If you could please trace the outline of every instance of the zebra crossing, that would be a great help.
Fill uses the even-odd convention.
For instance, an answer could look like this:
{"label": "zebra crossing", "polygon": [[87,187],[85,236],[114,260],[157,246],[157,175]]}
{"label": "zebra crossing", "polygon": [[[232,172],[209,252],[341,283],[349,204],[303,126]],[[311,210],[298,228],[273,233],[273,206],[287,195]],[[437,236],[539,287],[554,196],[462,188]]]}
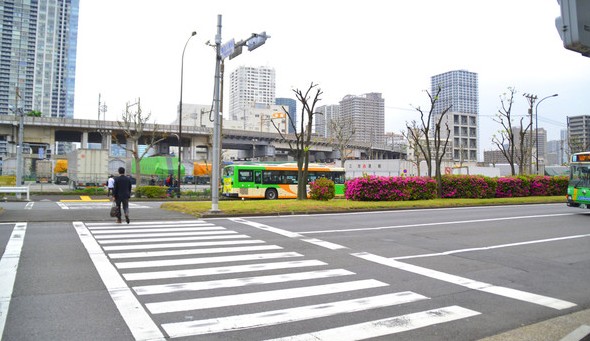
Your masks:
{"label": "zebra crossing", "polygon": [[[295,340],[358,340],[398,333],[470,317],[481,313],[458,306],[444,307],[402,315],[396,314],[396,307],[430,299],[420,294],[410,291],[393,291],[390,284],[333,266],[321,260],[311,259],[302,254],[202,220],[183,220],[179,221],[133,222],[129,225],[74,222],[74,226],[112,298],[136,339],[163,340],[169,338],[197,336],[206,340],[208,335],[266,329],[258,339]],[[322,330],[307,330],[299,324],[293,329],[289,325],[322,318]],[[368,312],[381,318],[359,318],[358,312]],[[271,326],[282,326],[279,333]],[[306,331],[298,335],[295,331]],[[349,324],[342,325],[344,319]]]}
{"label": "zebra crossing", "polygon": [[[106,211],[111,208],[112,202],[107,200],[101,201],[89,201],[82,200],[78,201],[62,201],[56,202],[60,209],[65,210],[78,210],[99,209],[103,209]],[[137,209],[150,208],[149,206],[145,205],[140,202],[130,202],[128,206],[132,209]],[[31,206],[29,209],[33,207]]]}

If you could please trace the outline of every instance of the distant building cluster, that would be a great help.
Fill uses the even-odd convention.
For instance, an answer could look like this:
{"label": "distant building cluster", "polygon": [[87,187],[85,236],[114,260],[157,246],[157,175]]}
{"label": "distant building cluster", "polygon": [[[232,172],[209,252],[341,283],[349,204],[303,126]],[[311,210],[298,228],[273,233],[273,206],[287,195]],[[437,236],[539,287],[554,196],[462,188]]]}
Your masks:
{"label": "distant building cluster", "polygon": [[[41,1],[4,1],[0,7],[1,52],[0,57],[0,116],[39,111],[43,116],[73,118],[79,0],[45,0]],[[290,134],[301,130],[301,111],[295,98],[276,98],[276,71],[270,67],[239,66],[229,76],[229,96],[224,113],[223,128],[257,132]],[[454,70],[431,76],[429,93],[437,98],[432,117],[430,135],[434,125],[443,114],[441,137],[449,140],[444,161],[454,163],[477,163],[480,152],[480,127],[478,74],[465,70]],[[352,134],[350,142],[370,146],[391,148],[414,160],[421,158],[418,146],[411,146],[403,135],[385,131],[385,98],[377,91],[363,94],[346,94],[337,102],[315,107],[313,134],[331,141],[339,138],[338,128],[345,127]],[[546,165],[557,165],[566,163],[571,153],[590,150],[590,115],[567,117],[567,128],[558,141],[547,141],[547,133],[543,128],[535,127],[524,137],[526,145],[534,145],[531,162]],[[212,105],[182,103],[183,124],[201,127],[213,127]],[[13,135],[0,135],[0,156],[15,155],[15,143]],[[507,162],[506,158],[498,149],[483,152],[485,165],[503,164]],[[63,154],[65,150],[72,147],[67,143],[60,142],[55,153]],[[360,158],[361,154],[340,156],[346,158]]]}

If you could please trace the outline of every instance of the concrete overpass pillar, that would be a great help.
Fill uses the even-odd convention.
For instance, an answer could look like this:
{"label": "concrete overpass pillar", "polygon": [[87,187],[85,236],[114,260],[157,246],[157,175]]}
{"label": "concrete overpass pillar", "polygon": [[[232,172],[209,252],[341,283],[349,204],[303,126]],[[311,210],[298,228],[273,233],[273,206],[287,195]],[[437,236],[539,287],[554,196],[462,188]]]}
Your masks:
{"label": "concrete overpass pillar", "polygon": [[88,148],[88,133],[87,131],[83,131],[82,134],[81,148],[85,149]]}
{"label": "concrete overpass pillar", "polygon": [[110,133],[108,134],[103,135],[103,148],[108,150],[108,154],[109,156],[112,155],[111,150],[112,150],[111,145],[112,147],[112,136]]}

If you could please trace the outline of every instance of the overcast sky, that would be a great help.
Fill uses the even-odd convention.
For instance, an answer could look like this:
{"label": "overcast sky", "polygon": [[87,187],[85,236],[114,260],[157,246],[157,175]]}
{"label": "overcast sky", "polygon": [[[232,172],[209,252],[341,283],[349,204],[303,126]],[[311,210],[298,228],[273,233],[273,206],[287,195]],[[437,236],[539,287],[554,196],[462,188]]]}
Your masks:
{"label": "overcast sky", "polygon": [[176,118],[180,94],[180,77],[182,50],[192,31],[198,32],[187,45],[184,60],[183,103],[208,104],[212,103],[215,60],[214,49],[205,44],[215,40],[218,13],[222,15],[222,41],[246,39],[253,33],[265,32],[272,37],[262,47],[225,62],[227,77],[238,66],[269,66],[276,70],[276,97],[293,97],[293,89],[306,90],[311,82],[319,84],[324,93],[320,105],[337,104],[347,94],[359,95],[370,92],[381,92],[385,100],[385,131],[401,132],[407,121],[420,118],[412,106],[428,107],[426,90],[430,90],[430,76],[461,68],[479,74],[480,150],[491,149],[491,135],[501,128],[492,120],[500,105],[500,96],[509,86],[517,89],[513,113],[526,114],[528,104],[522,93],[536,94],[539,99],[558,92],[558,97],[548,99],[538,106],[539,126],[548,130],[549,139],[559,139],[559,131],[566,128],[566,116],[590,115],[590,59],[564,48],[554,22],[560,11],[556,0],[497,0],[493,1],[445,0],[384,1],[380,0],[351,1],[303,0],[292,2],[269,0],[221,0],[213,1],[171,0],[166,2],[151,0],[81,0],[77,54],[75,118],[98,118],[98,93],[108,106],[107,119],[114,120],[120,117],[126,103],[141,98],[142,107],[157,123],[169,123]]}

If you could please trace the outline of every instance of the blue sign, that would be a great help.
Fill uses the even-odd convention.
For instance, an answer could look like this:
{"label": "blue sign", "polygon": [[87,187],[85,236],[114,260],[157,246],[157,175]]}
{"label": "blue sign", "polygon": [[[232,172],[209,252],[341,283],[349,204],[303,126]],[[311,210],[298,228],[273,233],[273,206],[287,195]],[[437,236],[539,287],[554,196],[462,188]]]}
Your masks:
{"label": "blue sign", "polygon": [[229,56],[234,52],[235,46],[235,41],[232,37],[232,39],[220,46],[220,54],[222,59],[224,59]]}
{"label": "blue sign", "polygon": [[38,158],[40,159],[44,159],[44,148],[40,147],[38,150]]}

